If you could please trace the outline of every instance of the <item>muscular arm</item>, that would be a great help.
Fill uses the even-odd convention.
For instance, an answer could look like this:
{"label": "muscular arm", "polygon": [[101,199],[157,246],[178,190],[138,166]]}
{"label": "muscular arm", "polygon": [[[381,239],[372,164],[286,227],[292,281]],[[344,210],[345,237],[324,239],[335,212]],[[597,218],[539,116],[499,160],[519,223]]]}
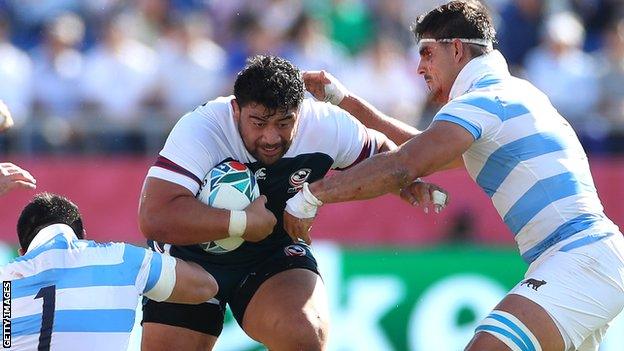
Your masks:
{"label": "muscular arm", "polygon": [[352,168],[328,178],[322,179],[310,185],[311,192],[323,203],[330,203],[371,198],[403,188],[417,178],[428,175],[442,169],[447,165],[458,158],[467,150],[474,140],[471,134],[460,126],[449,122],[440,121],[433,123],[429,129],[411,139],[393,151],[382,153],[366,160]]}
{"label": "muscular arm", "polygon": [[207,301],[216,295],[218,291],[218,284],[212,275],[196,263],[183,261],[176,258],[176,281],[170,296],[164,301],[175,303],[200,304]]}
{"label": "muscular arm", "polygon": [[373,129],[377,130],[384,134],[391,140],[398,145],[400,145],[417,135],[421,133],[421,131],[398,120],[390,117],[384,114],[366,101],[354,95],[347,95],[338,106],[355,117],[367,127]]}
{"label": "muscular arm", "polygon": [[[386,115],[365,100],[351,93],[330,74],[323,71],[308,71],[303,75],[307,91],[308,90],[317,100],[326,101],[327,87],[331,86],[336,89],[329,89],[341,91],[344,95],[338,106],[352,115],[369,128],[374,129],[384,134],[391,140],[398,145],[403,144],[415,136],[421,133],[418,129]],[[462,167],[463,162],[460,156],[438,169],[443,170]]]}
{"label": "muscular arm", "polygon": [[[366,101],[354,95],[347,95],[338,106],[355,117],[366,126],[379,131],[384,134],[397,145],[401,145],[422,132],[415,128],[394,118],[387,116]],[[437,170],[445,170],[457,168],[464,166],[461,156],[460,156],[441,167]]]}
{"label": "muscular arm", "polygon": [[229,218],[229,211],[213,208],[198,201],[189,190],[177,184],[149,176],[144,183],[139,206],[139,226],[144,236],[149,239],[179,245],[187,245],[201,243],[226,238],[228,234]]}

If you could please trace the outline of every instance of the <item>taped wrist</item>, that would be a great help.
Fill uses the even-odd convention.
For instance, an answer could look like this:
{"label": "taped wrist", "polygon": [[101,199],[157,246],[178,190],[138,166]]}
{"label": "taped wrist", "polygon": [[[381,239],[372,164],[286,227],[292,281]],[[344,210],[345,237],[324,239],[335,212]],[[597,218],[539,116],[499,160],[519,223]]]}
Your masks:
{"label": "taped wrist", "polygon": [[303,185],[302,189],[297,194],[287,201],[286,206],[286,211],[292,215],[298,218],[311,218],[315,217],[317,212],[318,208],[323,205],[322,201],[321,201],[313,195],[309,189],[309,185],[306,181]]}
{"label": "taped wrist", "polygon": [[230,213],[228,232],[228,237],[242,237],[245,231],[247,222],[246,212],[241,210],[231,210]]}
{"label": "taped wrist", "polygon": [[329,84],[325,84],[324,87],[325,97],[324,101],[330,103],[334,105],[339,105],[347,94],[347,90],[343,85],[333,80]]}

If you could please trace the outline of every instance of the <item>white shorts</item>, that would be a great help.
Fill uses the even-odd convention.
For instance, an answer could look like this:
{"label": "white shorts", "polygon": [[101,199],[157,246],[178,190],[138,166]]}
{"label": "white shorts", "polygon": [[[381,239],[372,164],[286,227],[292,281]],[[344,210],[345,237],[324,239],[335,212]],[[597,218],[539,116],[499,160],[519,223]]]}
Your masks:
{"label": "white shorts", "polygon": [[621,233],[616,232],[608,237],[584,246],[574,248],[561,252],[563,245],[558,245],[557,249],[544,254],[530,265],[524,279],[509,292],[523,296],[537,303],[547,311],[555,322],[563,337],[567,350],[597,350],[609,324],[624,308],[624,238]]}

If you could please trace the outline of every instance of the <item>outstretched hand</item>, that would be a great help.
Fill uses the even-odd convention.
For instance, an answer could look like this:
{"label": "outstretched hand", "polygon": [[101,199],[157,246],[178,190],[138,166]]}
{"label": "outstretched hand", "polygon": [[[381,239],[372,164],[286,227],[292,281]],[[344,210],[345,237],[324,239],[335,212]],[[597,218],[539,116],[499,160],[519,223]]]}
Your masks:
{"label": "outstretched hand", "polygon": [[402,199],[414,206],[422,206],[424,213],[429,213],[429,209],[433,209],[435,213],[441,212],[449,202],[449,197],[447,191],[434,184],[421,181],[416,181],[402,189],[400,195]]}
{"label": "outstretched hand", "polygon": [[0,196],[6,193],[15,188],[34,189],[36,188],[36,181],[34,177],[27,171],[23,169],[12,163],[0,163]]}

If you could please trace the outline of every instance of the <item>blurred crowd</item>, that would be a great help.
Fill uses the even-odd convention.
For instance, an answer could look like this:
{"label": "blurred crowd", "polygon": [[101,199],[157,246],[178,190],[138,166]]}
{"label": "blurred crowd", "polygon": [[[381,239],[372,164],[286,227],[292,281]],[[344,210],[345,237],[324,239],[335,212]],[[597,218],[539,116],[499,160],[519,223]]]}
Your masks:
{"label": "blurred crowd", "polygon": [[[230,95],[235,75],[250,54],[273,54],[288,58],[303,70],[328,70],[349,88],[388,114],[420,128],[426,128],[437,108],[428,101],[426,87],[416,72],[418,57],[409,28],[418,14],[446,1],[430,0],[100,0],[0,0],[0,98],[12,109],[16,127],[0,139],[0,151],[24,153],[143,153],[157,151],[174,122],[187,111],[220,95]],[[624,0],[490,0],[485,2],[492,10],[498,33],[498,47],[507,58],[514,73],[531,81],[548,95],[553,103],[575,128],[589,153],[624,153]]]}

